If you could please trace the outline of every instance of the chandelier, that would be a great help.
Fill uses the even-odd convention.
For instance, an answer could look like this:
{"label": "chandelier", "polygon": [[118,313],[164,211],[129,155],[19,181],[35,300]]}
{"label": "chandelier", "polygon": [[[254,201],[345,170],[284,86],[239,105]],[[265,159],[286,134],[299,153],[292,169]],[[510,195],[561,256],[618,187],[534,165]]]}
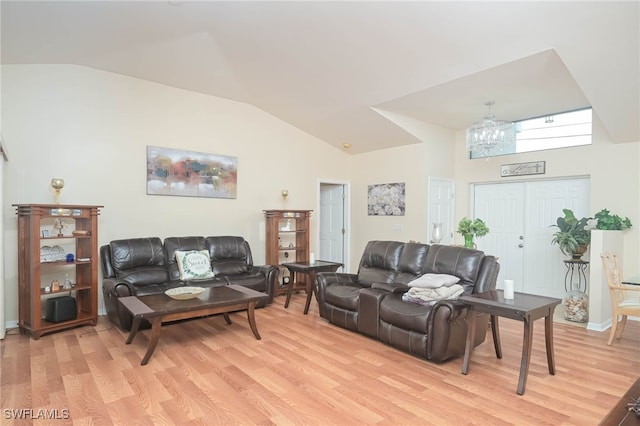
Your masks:
{"label": "chandelier", "polygon": [[488,108],[488,112],[483,121],[474,123],[467,129],[466,136],[466,145],[468,150],[480,157],[485,157],[501,152],[505,147],[515,145],[515,128],[514,123],[495,119],[495,116],[491,114],[491,108],[494,104],[494,100],[484,103]]}

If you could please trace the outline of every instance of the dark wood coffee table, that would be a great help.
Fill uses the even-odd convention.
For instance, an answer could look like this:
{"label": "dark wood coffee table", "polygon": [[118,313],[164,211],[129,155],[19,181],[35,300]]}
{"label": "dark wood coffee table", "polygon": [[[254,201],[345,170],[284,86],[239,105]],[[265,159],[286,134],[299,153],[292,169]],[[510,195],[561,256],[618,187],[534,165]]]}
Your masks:
{"label": "dark wood coffee table", "polygon": [[517,392],[520,396],[524,393],[530,362],[533,331],[533,321],[545,317],[545,336],[546,350],[549,373],[555,376],[555,364],[553,350],[553,315],[556,305],[561,304],[561,299],[516,292],[513,300],[504,300],[502,289],[466,296],[461,296],[459,299],[469,305],[472,309],[468,317],[470,318],[468,326],[464,359],[462,369],[462,375],[468,373],[470,359],[473,351],[473,343],[476,325],[476,313],[485,313],[490,314],[493,338],[497,358],[502,358],[502,352],[500,343],[498,317],[503,317],[518,320],[524,322],[524,332],[521,365]]}
{"label": "dark wood coffee table", "polygon": [[344,265],[341,263],[318,260],[313,263],[306,262],[288,263],[281,264],[291,272],[291,279],[287,291],[287,296],[284,308],[288,308],[289,303],[293,292],[296,280],[295,279],[296,273],[305,274],[308,276],[305,288],[307,296],[304,312],[305,316],[308,312],[315,286],[314,283],[316,274],[319,272],[334,272]]}
{"label": "dark wood coffee table", "polygon": [[238,311],[246,310],[250,327],[257,340],[261,339],[256,325],[254,311],[256,303],[267,298],[266,294],[238,285],[225,286],[209,288],[196,298],[188,300],[175,300],[164,294],[122,297],[117,300],[134,316],[131,330],[125,344],[130,344],[133,340],[143,319],[147,320],[152,324],[150,340],[147,350],[140,365],[146,365],[154,351],[160,337],[162,323],[222,313],[227,323],[232,324],[228,313]]}
{"label": "dark wood coffee table", "polygon": [[628,390],[618,402],[601,421],[598,426],[636,426],[640,425],[640,418],[633,412],[628,409],[630,405],[640,400],[640,379],[638,379]]}

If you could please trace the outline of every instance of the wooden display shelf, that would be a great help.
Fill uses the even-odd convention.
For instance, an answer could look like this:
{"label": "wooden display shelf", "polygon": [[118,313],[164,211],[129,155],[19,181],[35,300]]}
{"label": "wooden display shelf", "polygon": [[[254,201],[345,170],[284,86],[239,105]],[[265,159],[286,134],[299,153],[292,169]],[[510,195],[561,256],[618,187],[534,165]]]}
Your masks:
{"label": "wooden display shelf", "polygon": [[[84,324],[96,325],[97,321],[98,279],[98,217],[101,206],[89,205],[21,204],[16,204],[18,223],[19,324],[20,333],[30,333],[34,339],[39,339],[44,334]],[[75,298],[77,315],[75,319],[52,323],[42,317],[43,308],[50,295],[63,295],[68,294]],[[41,248],[45,242],[68,240],[63,244],[68,251],[74,252],[74,260],[69,262],[65,259],[49,262],[41,262]],[[61,288],[55,291],[45,292],[42,286],[43,280],[42,270],[46,271],[46,276],[54,275],[58,269],[61,274],[75,275],[75,286],[70,289]],[[46,231],[56,219],[61,219],[75,231],[87,235],[47,235]],[[62,288],[63,282],[58,280]]]}
{"label": "wooden display shelf", "polygon": [[[283,285],[281,277],[289,275],[289,271],[281,264],[295,262],[304,262],[309,260],[309,240],[310,218],[312,210],[265,210],[266,224],[266,264],[275,265],[279,267],[280,273],[275,291],[275,295],[287,294],[287,286]],[[306,281],[301,278],[299,285],[301,289],[306,288]],[[287,244],[292,243],[294,247],[282,246],[280,245],[283,240]],[[291,253],[286,258],[283,253]]]}

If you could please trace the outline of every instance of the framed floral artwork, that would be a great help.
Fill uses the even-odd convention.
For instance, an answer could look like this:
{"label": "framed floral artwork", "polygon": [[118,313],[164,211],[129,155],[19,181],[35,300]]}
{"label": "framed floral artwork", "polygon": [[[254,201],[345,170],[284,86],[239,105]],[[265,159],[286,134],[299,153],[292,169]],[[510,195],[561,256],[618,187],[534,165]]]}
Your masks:
{"label": "framed floral artwork", "polygon": [[405,216],[405,183],[389,183],[387,184],[377,184],[368,186],[368,215],[387,216]]}

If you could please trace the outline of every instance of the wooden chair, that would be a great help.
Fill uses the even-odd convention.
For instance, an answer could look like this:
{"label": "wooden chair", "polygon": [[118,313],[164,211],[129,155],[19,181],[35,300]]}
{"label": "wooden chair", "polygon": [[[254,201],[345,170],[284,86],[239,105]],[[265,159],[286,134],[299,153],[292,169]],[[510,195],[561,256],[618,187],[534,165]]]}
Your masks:
{"label": "wooden chair", "polygon": [[[622,271],[616,255],[611,253],[602,253],[601,256],[610,292],[612,302],[613,320],[609,338],[608,345],[612,344],[614,337],[619,340],[624,329],[628,315],[636,316],[640,316],[640,286],[628,285],[622,284]],[[618,320],[619,316],[622,317],[620,323]]]}

